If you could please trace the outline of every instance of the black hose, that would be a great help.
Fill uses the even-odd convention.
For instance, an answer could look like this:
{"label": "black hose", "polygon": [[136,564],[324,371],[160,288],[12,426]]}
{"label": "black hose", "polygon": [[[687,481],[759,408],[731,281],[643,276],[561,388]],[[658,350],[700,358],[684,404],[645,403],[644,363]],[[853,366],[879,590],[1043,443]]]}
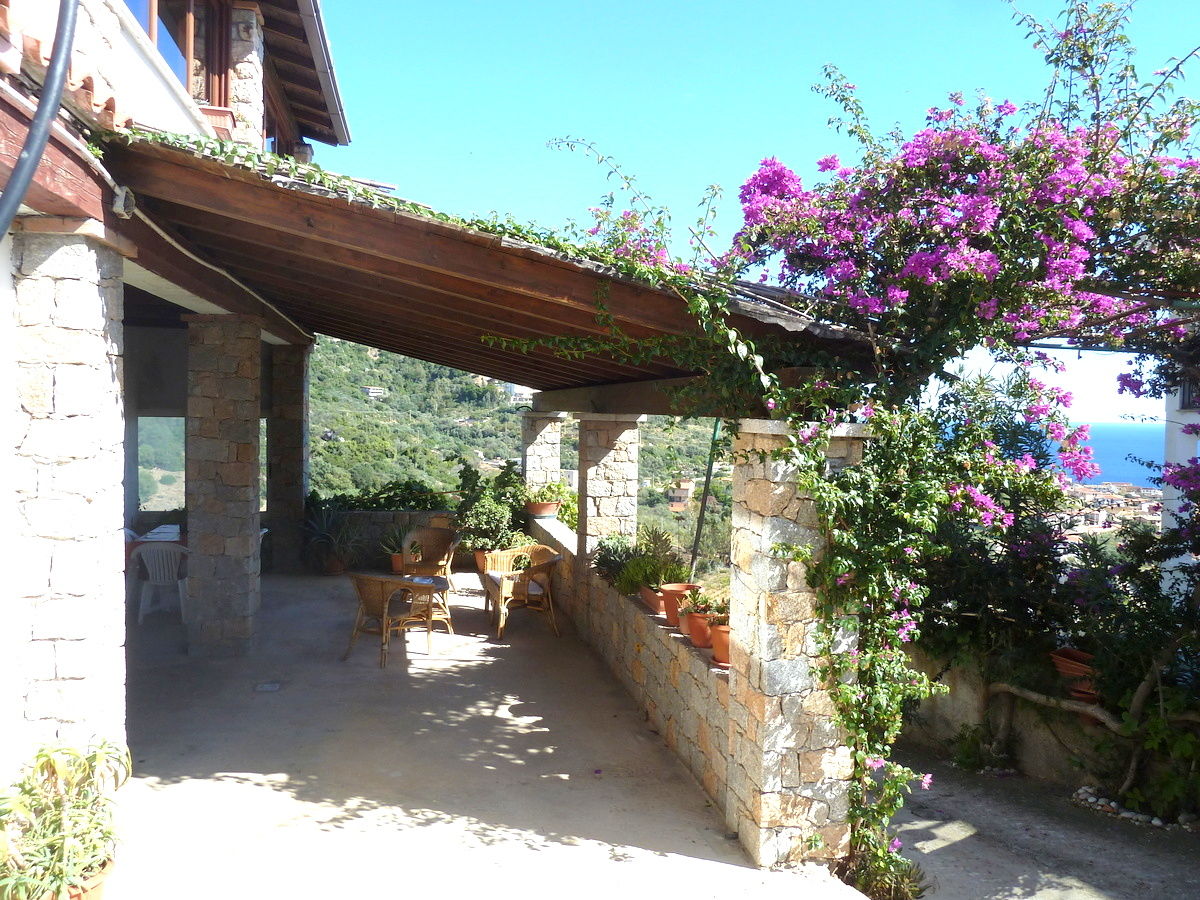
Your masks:
{"label": "black hose", "polygon": [[6,235],[26,194],[45,149],[54,119],[59,111],[71,54],[79,0],[60,0],[58,18],[52,53],[38,107],[34,115],[23,146],[7,184],[0,195],[0,237]]}

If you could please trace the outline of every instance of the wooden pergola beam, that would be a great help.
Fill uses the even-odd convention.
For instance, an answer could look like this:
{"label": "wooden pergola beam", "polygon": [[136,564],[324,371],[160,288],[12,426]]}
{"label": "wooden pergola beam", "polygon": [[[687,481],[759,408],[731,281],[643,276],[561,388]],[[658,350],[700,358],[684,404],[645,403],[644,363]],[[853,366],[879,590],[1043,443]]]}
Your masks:
{"label": "wooden pergola beam", "polygon": [[[207,212],[160,201],[153,201],[152,206],[157,217],[185,230],[186,234],[217,251],[246,252],[238,248],[261,248],[256,257],[264,258],[263,250],[298,273],[332,272],[339,279],[346,273],[374,280],[385,290],[405,291],[416,288],[439,293],[449,316],[465,304],[489,311],[499,324],[519,315],[540,323],[544,333],[554,333],[563,328],[575,329],[577,333],[601,336],[609,333],[597,323],[595,305],[538,304],[527,295],[506,289],[484,286],[454,274],[434,272],[407,263],[384,259],[353,249],[330,246],[312,238],[283,235],[239,221],[233,221]],[[642,339],[668,334],[683,335],[694,331],[690,320],[684,319],[668,330],[637,323],[623,323],[622,328],[631,338]]]}
{"label": "wooden pergola beam", "polygon": [[[383,277],[282,250],[264,255],[261,244],[244,243],[228,236],[186,228],[182,234],[192,243],[227,265],[251,265],[264,272],[276,274],[304,286],[319,286],[341,295],[347,294],[349,289],[383,301],[391,300],[398,308],[400,304],[421,306],[452,328],[462,321],[473,322],[495,333],[509,336],[544,337],[551,328],[556,334],[586,337],[605,337],[610,333],[593,319],[573,315],[566,320],[550,318],[496,302],[481,302],[479,298],[437,288]],[[630,368],[648,377],[661,376],[678,370],[667,366],[648,366]],[[661,336],[647,329],[631,329],[629,336],[639,340]]]}
{"label": "wooden pergola beam", "polygon": [[[681,301],[662,292],[560,262],[548,253],[505,244],[500,237],[474,232],[410,214],[351,205],[340,198],[321,197],[271,184],[252,172],[231,169],[213,162],[140,144],[111,152],[111,164],[122,180],[136,192],[285,235],[314,240],[327,247],[351,250],[443,275],[453,275],[486,287],[514,292],[540,302],[594,313],[597,300],[603,298],[611,315],[620,323],[635,323],[672,333],[695,329]],[[747,331],[754,332],[756,323],[747,323]]]}
{"label": "wooden pergola beam", "polygon": [[[111,190],[89,162],[80,156],[81,151],[67,138],[61,125],[56,125],[52,130],[51,135],[23,201],[24,205],[42,214],[72,218],[91,218],[111,226]],[[4,92],[0,94],[0,186],[6,185],[23,147],[32,117],[32,110]]]}
{"label": "wooden pergola beam", "polygon": [[[315,317],[321,316],[325,322],[335,321],[344,327],[356,327],[370,333],[373,337],[394,334],[404,336],[412,344],[455,353],[458,359],[476,364],[512,361],[513,355],[485,344],[481,339],[484,332],[464,325],[455,332],[433,332],[425,316],[415,312],[406,315],[407,325],[386,325],[382,319],[373,325],[369,320],[346,312],[345,306],[327,303],[327,294],[313,295],[295,291],[290,283],[281,281],[298,315],[308,323],[315,322]],[[573,362],[553,357],[545,351],[528,354],[529,366],[542,375],[526,373],[535,382],[529,386],[538,387],[538,382],[545,383],[544,375],[552,375],[555,383],[572,380],[582,383],[596,376],[596,370],[577,366]],[[394,307],[388,311],[394,313]]]}
{"label": "wooden pergola beam", "polygon": [[[693,405],[685,406],[678,401],[678,392],[686,387],[693,395],[696,390],[704,391],[709,375],[692,376],[549,390],[534,395],[533,408],[538,412],[592,413],[622,415],[694,415],[729,418],[766,418],[769,412],[762,403],[752,402],[740,409],[715,399],[706,407],[702,400],[698,409]],[[775,372],[783,384],[795,384],[810,375],[813,370],[799,367],[784,367]]]}
{"label": "wooden pergola beam", "polygon": [[[227,253],[222,255],[224,266],[243,280],[273,295],[286,297],[294,305],[304,301],[307,308],[352,309],[352,304],[375,316],[374,327],[376,331],[411,330],[415,327],[438,340],[462,344],[465,337],[470,345],[480,352],[486,348],[481,339],[484,335],[535,339],[541,335],[535,328],[510,325],[498,328],[493,320],[482,319],[465,311],[452,319],[444,316],[444,303],[439,312],[435,297],[422,299],[415,288],[401,296],[381,292],[368,286],[350,281],[341,283],[321,277],[306,276],[307,289],[297,287],[295,274],[282,267]],[[569,361],[556,357],[546,348],[536,348],[528,355],[557,369],[561,373],[600,377],[607,372],[611,375],[613,367],[588,360]],[[626,366],[623,373],[631,380],[656,376],[654,371],[639,367]],[[361,317],[360,327],[372,329],[371,317]]]}

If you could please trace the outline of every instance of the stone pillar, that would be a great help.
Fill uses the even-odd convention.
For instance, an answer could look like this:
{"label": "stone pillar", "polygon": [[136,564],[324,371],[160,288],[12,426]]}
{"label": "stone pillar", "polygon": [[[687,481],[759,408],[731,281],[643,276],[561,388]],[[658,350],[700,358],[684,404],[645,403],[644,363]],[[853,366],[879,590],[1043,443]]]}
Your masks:
{"label": "stone pillar", "polygon": [[638,456],[639,443],[638,426],[647,417],[611,414],[590,414],[575,414],[579,424],[579,464],[578,505],[579,509],[578,556],[583,559],[595,548],[601,538],[614,534],[635,535],[637,526]]}
{"label": "stone pillar", "polygon": [[264,61],[265,55],[263,19],[257,3],[234,1],[231,12],[229,105],[234,114],[233,140],[261,149],[264,143],[265,93]]}
{"label": "stone pillar", "polygon": [[[771,456],[787,447],[786,422],[743,419],[734,447],[729,732],[730,756],[725,805],[727,822],[757,864],[765,867],[806,861],[834,861],[849,854],[848,798],[853,759],[835,720],[832,698],[815,673],[820,664],[816,634],[818,619],[804,564],[781,559],[772,549],[778,544],[821,546],[824,540],[812,500],[797,491],[794,465]],[[845,426],[825,451],[832,467],[859,462],[866,431],[863,426]]]}
{"label": "stone pillar", "polygon": [[125,737],[125,610],[123,525],[122,260],[116,251],[90,237],[17,232],[0,247],[0,295],[5,300],[0,339],[11,386],[6,411],[11,425],[9,454],[4,466],[10,500],[1,514],[7,526],[9,567],[0,618],[0,780],[29,758],[37,745],[57,740],[83,745],[98,736],[122,743]]}
{"label": "stone pillar", "polygon": [[267,424],[268,464],[267,487],[267,524],[270,529],[273,569],[285,572],[302,572],[303,526],[309,474],[308,411],[308,369],[311,346],[288,345],[271,347],[271,406]]}
{"label": "stone pillar", "polygon": [[189,654],[207,656],[243,655],[252,645],[260,595],[259,531],[260,527],[259,450],[261,368],[260,319],[241,315],[188,315],[188,387],[186,437],[186,502],[188,517],[188,596],[186,618]]}
{"label": "stone pillar", "polygon": [[526,484],[532,489],[561,480],[561,432],[566,413],[525,411],[522,415],[521,429],[522,435],[522,464]]}

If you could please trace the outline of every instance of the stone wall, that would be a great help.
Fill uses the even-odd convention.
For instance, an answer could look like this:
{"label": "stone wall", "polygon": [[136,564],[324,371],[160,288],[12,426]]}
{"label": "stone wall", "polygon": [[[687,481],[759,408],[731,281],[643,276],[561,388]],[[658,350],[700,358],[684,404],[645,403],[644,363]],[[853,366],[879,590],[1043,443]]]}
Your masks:
{"label": "stone wall", "polygon": [[[1097,735],[1103,732],[1102,726],[1084,726],[1074,713],[1061,712],[1038,706],[1014,698],[1015,704],[1011,733],[1014,764],[1023,774],[1075,789],[1086,780],[1085,772],[1075,761],[1093,760]],[[915,711],[906,716],[902,737],[903,741],[924,746],[946,755],[952,752],[955,737],[964,726],[972,727],[979,724],[984,704],[984,686],[978,673],[960,666],[946,667],[915,648],[911,653],[914,666],[939,680],[949,688],[949,693],[926,698]],[[990,702],[993,717],[998,714],[1003,698],[998,696]]]}
{"label": "stone wall", "polygon": [[384,535],[394,527],[402,532],[412,528],[428,526],[448,528],[454,513],[449,510],[419,511],[412,510],[378,511],[351,510],[339,514],[350,521],[361,536],[363,551],[356,565],[366,567],[390,567],[390,561],[383,553],[379,546]]}
{"label": "stone wall", "polygon": [[82,745],[97,736],[124,741],[125,611],[123,522],[122,297],[120,256],[87,237],[19,234],[4,243],[0,291],[8,301],[3,330],[13,387],[7,406],[13,448],[3,469],[12,489],[3,517],[12,540],[7,546],[12,563],[5,600],[0,606],[0,696],[0,776],[27,760],[36,746],[56,739]]}
{"label": "stone wall", "polygon": [[[650,721],[703,785],[755,863],[765,868],[808,862],[833,863],[849,854],[850,828],[847,820],[852,762],[827,686],[815,675],[822,661],[817,643],[818,614],[804,566],[776,555],[777,544],[806,544],[820,550],[824,542],[812,499],[798,492],[793,465],[773,457],[787,446],[786,423],[767,420],[742,420],[735,446],[731,597],[731,661],[728,671],[712,666],[710,651],[699,651],[634,598],[621,597],[589,568],[584,551],[598,535],[574,535],[558,521],[533,523],[533,536],[563,552],[564,561],[555,576],[556,600],[645,711]],[[613,458],[613,452],[636,440],[636,426],[627,417],[581,418],[580,461],[588,484],[581,497],[622,498],[628,481],[636,485],[636,443],[629,459]],[[826,452],[831,469],[860,462],[867,431],[859,425],[838,430]],[[631,533],[636,521],[623,510],[594,509],[614,521],[608,533]],[[838,646],[850,650],[851,637],[840,636]]]}
{"label": "stone wall", "polygon": [[577,560],[572,550],[576,535],[557,520],[537,520],[531,526],[532,536],[562,553],[565,559],[556,569],[554,584],[556,606],[568,614],[580,636],[594,648],[648,716],[648,721],[695,776],[718,808],[724,808],[726,797],[726,773],[730,764],[728,733],[729,709],[729,671],[711,665],[712,651],[698,649],[667,624],[664,616],[652,614],[640,599],[623,596],[591,570],[576,573]]}
{"label": "stone wall", "polygon": [[[787,423],[769,420],[743,420],[734,447],[731,609],[730,744],[733,759],[725,808],[728,825],[737,830],[752,857],[761,865],[842,859],[849,851],[848,804],[852,759],[836,721],[830,693],[815,675],[821,661],[816,635],[819,621],[804,565],[781,558],[775,551],[776,544],[805,545],[819,549],[825,544],[812,501],[798,490],[792,463],[773,457],[787,445]],[[831,468],[859,463],[867,431],[859,425],[840,428],[825,452]],[[850,637],[839,640],[841,649],[851,649]]]}

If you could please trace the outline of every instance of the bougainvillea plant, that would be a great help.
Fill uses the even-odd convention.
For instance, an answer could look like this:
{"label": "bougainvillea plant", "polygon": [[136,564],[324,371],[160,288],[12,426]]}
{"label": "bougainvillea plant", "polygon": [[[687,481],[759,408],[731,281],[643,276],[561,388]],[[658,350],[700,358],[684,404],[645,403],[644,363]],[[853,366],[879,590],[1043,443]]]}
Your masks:
{"label": "bougainvillea plant", "polygon": [[[835,124],[857,139],[861,153],[851,162],[828,155],[816,161],[816,179],[808,184],[777,158],[766,159],[739,192],[744,221],[731,247],[697,268],[668,259],[665,217],[648,205],[644,214],[599,210],[590,248],[625,274],[654,281],[685,299],[703,338],[672,349],[672,357],[710,374],[704,400],[744,401],[748,392],[791,426],[785,454],[797,467],[830,538],[820,553],[797,547],[776,548],[809,564],[823,617],[828,664],[824,672],[855,760],[850,876],[874,896],[917,894],[887,821],[920,776],[890,758],[905,703],[927,695],[933,685],[910,667],[905,647],[919,635],[927,561],[936,557],[939,525],[949,519],[1000,536],[1018,521],[1006,498],[1038,495],[1049,508],[1064,482],[1096,475],[1086,428],[1068,425],[1069,394],[1048,384],[1037,369],[1058,364],[1029,345],[1054,340],[1065,346],[1118,348],[1138,355],[1115,389],[1157,396],[1197,373],[1200,349],[1200,166],[1194,138],[1200,104],[1176,96],[1176,84],[1200,47],[1141,81],[1125,31],[1127,7],[1071,0],[1055,26],[1017,15],[1045,59],[1051,76],[1044,96],[1019,105],[1013,98],[955,95],[929,110],[917,133],[874,136],[853,86],[833,67],[819,89],[844,110]],[[723,289],[748,276],[791,290],[793,307],[817,321],[857,334],[870,348],[869,363],[810,359],[808,377],[783,384],[763,361],[777,350],[754,345],[728,325]],[[1055,449],[1041,456],[1006,449],[994,423],[934,398],[930,385],[954,383],[953,362],[979,347],[1017,368],[1005,386],[1006,404]],[[834,427],[867,421],[873,434],[862,464],[829,475],[823,454]],[[602,345],[548,338],[565,355],[598,350],[643,361],[664,351],[614,335]],[[1200,461],[1167,470],[1169,484],[1200,486]],[[700,248],[710,232],[703,226],[692,235]]]}

